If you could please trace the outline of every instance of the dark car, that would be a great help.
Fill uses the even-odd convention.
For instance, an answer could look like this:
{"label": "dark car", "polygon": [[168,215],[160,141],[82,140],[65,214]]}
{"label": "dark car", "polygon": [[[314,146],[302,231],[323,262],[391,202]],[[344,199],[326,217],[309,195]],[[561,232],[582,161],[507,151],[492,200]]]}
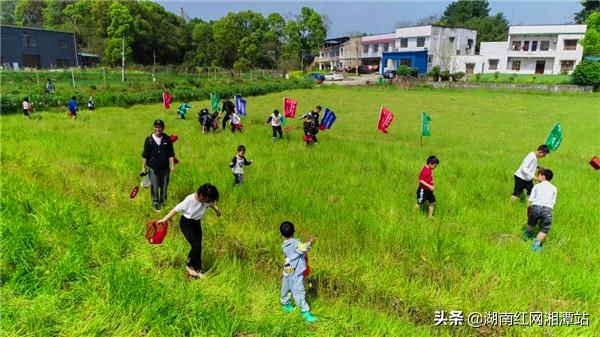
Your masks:
{"label": "dark car", "polygon": [[321,83],[325,80],[325,76],[323,74],[317,73],[311,73],[306,76],[307,79],[312,79],[319,83]]}
{"label": "dark car", "polygon": [[387,70],[383,73],[383,77],[388,79],[392,79],[396,78],[397,74],[396,70]]}

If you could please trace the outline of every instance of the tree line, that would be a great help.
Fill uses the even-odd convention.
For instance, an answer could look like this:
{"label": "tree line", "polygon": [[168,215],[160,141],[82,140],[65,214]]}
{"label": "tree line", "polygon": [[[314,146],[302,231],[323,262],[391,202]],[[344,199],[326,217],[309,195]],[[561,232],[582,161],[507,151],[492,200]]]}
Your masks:
{"label": "tree line", "polygon": [[197,18],[188,21],[167,10],[155,2],[132,0],[123,1],[109,0],[105,1],[87,0],[1,0],[1,24],[70,31],[75,32],[79,49],[101,55],[103,64],[114,65],[120,64],[122,44],[124,39],[126,59],[137,64],[150,65],[154,63],[167,65],[212,66],[237,69],[260,68],[266,69],[283,68],[287,69],[300,68],[300,62],[308,63],[324,43],[327,33],[326,18],[311,8],[303,7],[298,15],[287,19],[277,13],[272,13],[267,16],[249,10],[236,13],[229,13],[219,19],[207,22]]}

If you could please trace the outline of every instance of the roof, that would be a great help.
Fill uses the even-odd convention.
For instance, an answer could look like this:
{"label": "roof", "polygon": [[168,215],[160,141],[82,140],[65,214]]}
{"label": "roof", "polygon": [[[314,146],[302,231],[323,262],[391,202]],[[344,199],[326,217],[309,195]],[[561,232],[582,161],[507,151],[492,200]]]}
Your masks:
{"label": "roof", "polygon": [[587,56],[583,58],[585,59],[583,60],[592,61],[600,62],[600,56]]}
{"label": "roof", "polygon": [[53,30],[45,29],[37,27],[26,27],[10,25],[6,25],[2,24],[4,25],[0,25],[0,28],[6,27],[18,29],[27,30],[34,30],[52,32],[63,33],[70,34],[74,34],[74,32],[63,31],[57,30]]}
{"label": "roof", "polygon": [[513,25],[509,26],[509,30],[508,34],[511,35],[546,34],[585,34],[587,26],[585,25]]}

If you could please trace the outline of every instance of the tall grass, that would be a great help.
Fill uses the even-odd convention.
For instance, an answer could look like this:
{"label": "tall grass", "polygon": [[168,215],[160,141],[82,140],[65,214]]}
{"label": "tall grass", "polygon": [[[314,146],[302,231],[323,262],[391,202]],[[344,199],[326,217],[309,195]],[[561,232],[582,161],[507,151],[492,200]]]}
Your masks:
{"label": "tall grass", "polygon": [[[3,335],[134,336],[536,336],[590,336],[599,335],[600,295],[600,200],[597,174],[586,162],[600,152],[598,95],[557,95],[478,91],[401,90],[394,88],[327,88],[297,90],[248,98],[249,116],[244,118],[245,134],[202,134],[196,120],[177,120],[174,111],[166,112],[159,104],[83,112],[73,121],[58,113],[36,113],[31,121],[19,116],[2,116],[2,191],[0,198],[2,212],[0,325]],[[187,280],[183,266],[189,248],[175,221],[164,244],[152,247],[143,238],[145,221],[154,217],[147,189],[131,201],[128,193],[138,181],[142,143],[156,117],[166,120],[166,131],[180,136],[175,148],[180,164],[171,179],[168,204],[169,208],[207,181],[220,187],[222,218],[207,215],[203,221],[204,239],[203,261],[209,277],[203,280]],[[555,122],[561,122],[566,137],[559,150],[539,162],[554,171],[559,194],[552,228],[543,254],[532,254],[520,236],[525,217],[525,203],[509,204],[513,173],[525,155],[541,143]],[[278,225],[283,219],[295,222],[301,240],[316,234],[319,238],[311,254],[312,275],[307,280],[308,301],[321,322],[306,326],[298,313],[282,314],[278,302],[282,258]],[[433,326],[434,310],[474,312],[559,311],[590,312],[590,327],[510,327],[478,329]],[[300,113],[319,105],[335,110],[338,119],[331,130],[320,133],[318,146],[306,147],[301,141],[301,123],[294,119],[287,139],[273,143],[265,120],[284,96],[298,99]],[[438,206],[433,222],[414,209],[418,173],[430,153],[442,159],[439,168],[434,171]],[[254,164],[246,168],[246,185],[234,188],[227,164],[239,144],[245,144]],[[392,110],[396,117],[387,136],[375,131],[380,104]],[[419,115],[426,110],[432,117],[432,136],[419,145]],[[192,101],[195,110],[210,104]]]}

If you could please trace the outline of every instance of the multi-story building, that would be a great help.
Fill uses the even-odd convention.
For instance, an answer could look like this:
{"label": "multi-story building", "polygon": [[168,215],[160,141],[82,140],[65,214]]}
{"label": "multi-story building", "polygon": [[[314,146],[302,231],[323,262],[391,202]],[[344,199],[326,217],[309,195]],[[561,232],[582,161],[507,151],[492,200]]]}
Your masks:
{"label": "multi-story building", "polygon": [[495,72],[523,74],[570,74],[581,60],[583,53],[583,48],[578,42],[584,37],[586,30],[586,25],[521,25],[519,26],[510,26],[507,41],[495,42],[482,42],[480,48],[480,55],[472,58],[462,58],[460,71],[470,72],[469,68],[475,68],[475,73],[491,73]]}
{"label": "multi-story building", "polygon": [[378,34],[361,37],[361,49],[360,53],[361,57],[361,64],[370,69],[380,70],[382,54],[394,50],[395,40],[395,33],[386,33],[384,34]]}
{"label": "multi-story building", "polygon": [[356,37],[351,38],[346,37],[327,39],[325,42],[325,47],[321,48],[319,54],[314,61],[316,65],[318,65],[319,70],[343,70],[357,67],[360,63],[360,38]]}
{"label": "multi-story building", "polygon": [[458,59],[459,56],[474,55],[477,35],[477,31],[469,29],[449,27],[433,25],[423,26],[397,28],[394,34],[394,49],[383,53],[381,63],[382,64],[381,73],[387,69],[395,69],[401,65],[417,68],[420,74],[424,74],[436,65],[443,69],[453,72],[461,65]]}

